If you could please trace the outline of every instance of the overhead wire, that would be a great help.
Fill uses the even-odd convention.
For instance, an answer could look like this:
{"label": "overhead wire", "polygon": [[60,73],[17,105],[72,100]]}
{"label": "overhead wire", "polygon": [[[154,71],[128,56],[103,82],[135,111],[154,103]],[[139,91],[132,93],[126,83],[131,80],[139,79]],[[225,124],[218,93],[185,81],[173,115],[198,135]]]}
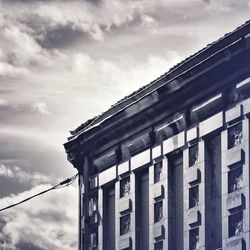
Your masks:
{"label": "overhead wire", "polygon": [[72,177],[65,180],[60,183],[61,185],[55,189],[58,189],[63,188],[70,185],[74,183],[78,175],[77,173],[76,175],[72,176]]}
{"label": "overhead wire", "polygon": [[28,201],[36,197],[46,193],[53,190],[61,188],[63,188],[72,184],[76,179],[79,174],[77,172],[77,174],[71,177],[66,179],[52,187],[42,191],[36,194],[24,199],[20,201],[10,205],[1,209],[0,208],[0,212],[1,212],[8,209],[12,208]]}

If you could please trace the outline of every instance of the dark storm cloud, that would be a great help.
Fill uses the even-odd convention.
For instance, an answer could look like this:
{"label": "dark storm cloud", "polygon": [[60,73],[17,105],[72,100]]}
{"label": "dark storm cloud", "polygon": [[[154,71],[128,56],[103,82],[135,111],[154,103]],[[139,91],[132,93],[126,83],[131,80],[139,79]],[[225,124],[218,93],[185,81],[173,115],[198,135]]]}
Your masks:
{"label": "dark storm cloud", "polygon": [[35,3],[42,2],[40,3],[47,2],[60,2],[58,1],[63,2],[89,2],[91,4],[99,6],[103,1],[104,0],[1,0],[5,3],[27,3],[27,4],[31,3]]}
{"label": "dark storm cloud", "polygon": [[33,3],[42,2],[40,3],[47,2],[73,2],[71,3],[76,2],[82,2],[80,1],[85,2],[83,1],[89,2],[95,4],[99,4],[103,1],[101,0],[1,0],[5,3]]}
{"label": "dark storm cloud", "polygon": [[84,37],[89,38],[89,34],[78,29],[73,28],[71,25],[61,26],[60,25],[55,27],[50,27],[42,34],[41,38],[37,38],[38,43],[44,48],[49,49],[56,49],[54,48],[60,49],[67,48],[65,47],[73,46],[79,39],[83,40],[86,38]]}
{"label": "dark storm cloud", "polygon": [[[24,128],[12,127],[0,127],[0,142],[1,148],[0,153],[0,176],[2,176],[0,182],[1,197],[21,191],[24,191],[40,183],[55,183],[55,179],[54,176],[57,176],[56,180],[60,181],[64,178],[72,175],[73,169],[66,160],[66,156],[63,147],[60,143],[51,143],[51,139],[46,135],[46,131],[38,131],[23,127]],[[1,168],[2,163],[6,168]],[[40,133],[44,132],[44,136]]]}
{"label": "dark storm cloud", "polygon": [[74,46],[74,45],[79,39],[83,40],[91,38],[88,32],[84,31],[72,22],[64,23],[63,24],[57,23],[53,23],[53,21],[47,19],[36,14],[31,14],[28,16],[19,17],[18,20],[19,22],[27,27],[32,30],[31,34],[37,42],[42,48],[49,49],[61,49],[66,48],[70,46]]}
{"label": "dark storm cloud", "polygon": [[0,217],[0,231],[2,231],[2,230],[7,223],[7,222],[4,218]]}
{"label": "dark storm cloud", "polygon": [[0,198],[6,197],[10,195],[17,194],[31,189],[33,186],[41,184],[53,183],[54,184],[59,182],[59,180],[53,176],[49,176],[42,174],[38,172],[30,171],[26,171],[23,169],[12,163],[6,163],[6,164],[1,161],[0,168],[0,188],[1,192],[0,194]]}
{"label": "dark storm cloud", "polygon": [[[43,209],[45,210],[38,212],[40,213],[38,213],[33,216],[37,216],[40,219],[45,222],[49,222],[53,223],[54,222],[58,223],[63,222],[68,222],[66,221],[71,222],[68,220],[70,219],[64,216],[66,215],[62,214],[58,213],[59,212]],[[55,206],[58,204],[54,204]]]}
{"label": "dark storm cloud", "polygon": [[[48,109],[45,103],[43,102],[37,102],[33,103],[22,103],[18,104],[12,103],[8,104],[8,103],[0,105],[0,115],[1,125],[8,124],[20,124],[18,125],[26,124],[30,122],[30,120],[35,119],[39,124],[39,121],[45,120],[49,121],[50,117],[48,117],[49,113]],[[17,91],[15,95],[18,95]]]}
{"label": "dark storm cloud", "polygon": [[27,3],[27,4],[39,2],[52,2],[55,0],[3,0],[3,3]]}
{"label": "dark storm cloud", "polygon": [[7,105],[9,104],[3,104],[5,105],[0,105],[0,118],[3,122],[4,120],[4,118],[8,120],[8,117],[16,116],[18,115],[22,116],[27,114],[28,116],[31,112],[32,111],[30,106],[22,104],[18,105],[12,105],[14,104]]}
{"label": "dark storm cloud", "polygon": [[1,134],[0,141],[1,148],[0,153],[0,163],[3,162],[14,159],[17,166],[21,167],[25,171],[36,172],[40,172],[46,175],[55,174],[62,178],[66,173],[70,173],[72,169],[70,167],[66,160],[66,155],[64,152],[63,146],[61,146],[61,152],[59,152],[49,145],[39,143],[39,138],[37,139],[28,138],[23,135],[12,136],[8,134]]}
{"label": "dark storm cloud", "polygon": [[104,0],[85,0],[85,1],[97,6],[100,6],[103,1]]}
{"label": "dark storm cloud", "polygon": [[1,190],[0,194],[0,198],[6,197],[10,195],[17,194],[21,192],[23,192],[29,190],[31,187],[32,186],[28,183],[21,183],[16,181],[16,179],[12,178],[14,179],[7,178],[3,176],[0,176],[0,190]]}
{"label": "dark storm cloud", "polygon": [[12,88],[14,87],[10,88],[5,88],[0,86],[0,93],[1,97],[3,95],[13,94],[15,91],[16,90]]}
{"label": "dark storm cloud", "polygon": [[41,247],[35,245],[34,243],[25,241],[20,241],[22,242],[19,242],[16,246],[17,249],[20,250],[45,250],[45,248],[41,248]]}

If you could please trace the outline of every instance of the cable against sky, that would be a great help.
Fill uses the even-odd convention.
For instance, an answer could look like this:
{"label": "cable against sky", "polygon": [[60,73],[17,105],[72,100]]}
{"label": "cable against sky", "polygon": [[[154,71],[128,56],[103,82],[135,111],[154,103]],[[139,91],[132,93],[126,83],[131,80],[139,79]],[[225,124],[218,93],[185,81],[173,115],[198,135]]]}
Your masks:
{"label": "cable against sky", "polygon": [[19,205],[28,201],[36,197],[46,193],[53,190],[61,188],[63,188],[72,184],[76,179],[78,175],[78,172],[77,174],[71,177],[66,179],[58,184],[50,188],[36,194],[25,199],[21,201],[8,206],[1,209],[0,210],[1,213],[3,211]]}

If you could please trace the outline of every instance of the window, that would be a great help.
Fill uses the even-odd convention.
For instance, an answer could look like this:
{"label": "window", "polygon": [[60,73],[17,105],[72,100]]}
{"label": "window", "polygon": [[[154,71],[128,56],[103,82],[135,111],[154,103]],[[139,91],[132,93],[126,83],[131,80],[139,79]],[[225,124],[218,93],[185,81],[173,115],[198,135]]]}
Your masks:
{"label": "window", "polygon": [[189,208],[192,208],[198,205],[199,201],[199,185],[196,185],[196,186],[189,188]]}
{"label": "window", "polygon": [[194,250],[199,248],[199,228],[195,228],[189,231],[189,250]]}
{"label": "window", "polygon": [[198,144],[196,144],[192,146],[189,149],[189,167],[196,165],[198,162]]}
{"label": "window", "polygon": [[158,241],[160,242],[156,242],[154,245],[154,250],[163,250],[163,241]]}
{"label": "window", "polygon": [[154,222],[156,223],[160,221],[163,217],[163,203],[164,202],[160,201],[154,204]]}
{"label": "window", "polygon": [[127,177],[123,179],[120,182],[120,196],[121,198],[129,195],[130,191],[130,177]]}
{"label": "window", "polygon": [[89,246],[89,250],[96,250],[98,246],[98,241],[97,230],[93,231],[95,232],[90,233]]}
{"label": "window", "polygon": [[229,216],[229,237],[231,237],[241,234],[243,231],[243,213],[241,210],[240,212],[233,214]]}
{"label": "window", "polygon": [[228,193],[231,193],[242,188],[243,186],[243,173],[242,166],[241,166],[234,169],[229,172],[228,173]]}
{"label": "window", "polygon": [[162,161],[159,162],[154,165],[154,183],[155,183],[159,182],[162,178],[163,172]]}
{"label": "window", "polygon": [[242,123],[239,123],[233,126],[228,129],[228,149],[232,148],[242,143]]}
{"label": "window", "polygon": [[89,200],[89,216],[93,216],[92,215],[97,209],[97,196],[93,196],[95,197],[91,197]]}
{"label": "window", "polygon": [[127,214],[120,217],[120,235],[123,235],[129,232],[130,228],[130,214]]}

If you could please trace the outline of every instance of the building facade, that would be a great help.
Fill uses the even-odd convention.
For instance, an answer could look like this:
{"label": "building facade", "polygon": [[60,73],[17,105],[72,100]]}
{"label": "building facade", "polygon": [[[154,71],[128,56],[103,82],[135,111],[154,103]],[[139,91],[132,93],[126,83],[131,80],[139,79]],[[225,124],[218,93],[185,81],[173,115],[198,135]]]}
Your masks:
{"label": "building facade", "polygon": [[79,172],[79,250],[162,250],[191,250],[198,249],[215,250],[250,249],[250,216],[249,207],[250,203],[249,138],[250,127],[249,123],[250,111],[250,23],[248,22],[185,60],[154,81],[125,98],[100,115],[88,121],[73,131],[65,147],[69,160]]}

